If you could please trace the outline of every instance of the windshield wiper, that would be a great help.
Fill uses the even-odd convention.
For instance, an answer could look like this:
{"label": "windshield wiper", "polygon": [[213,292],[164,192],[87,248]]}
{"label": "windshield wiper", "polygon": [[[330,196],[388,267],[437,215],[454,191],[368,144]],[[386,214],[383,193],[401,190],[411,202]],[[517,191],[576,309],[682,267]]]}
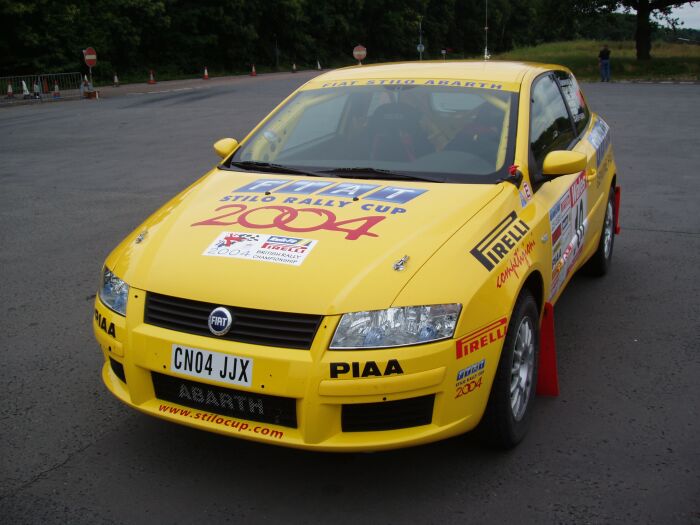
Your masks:
{"label": "windshield wiper", "polygon": [[444,182],[444,178],[434,178],[425,176],[401,173],[388,170],[369,167],[343,167],[333,169],[321,170],[317,173],[334,175],[338,177],[356,178],[377,179],[412,180],[436,182]]}
{"label": "windshield wiper", "polygon": [[273,173],[285,173],[305,175],[318,177],[325,176],[317,172],[309,171],[298,168],[273,163],[254,161],[237,161],[229,163],[233,166],[247,170],[254,170]]}

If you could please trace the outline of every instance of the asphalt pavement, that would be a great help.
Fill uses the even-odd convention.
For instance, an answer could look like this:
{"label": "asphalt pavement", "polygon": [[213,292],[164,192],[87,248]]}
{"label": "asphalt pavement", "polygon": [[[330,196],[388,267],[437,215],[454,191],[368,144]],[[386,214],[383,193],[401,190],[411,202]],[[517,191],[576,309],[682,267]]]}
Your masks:
{"label": "asphalt pavement", "polygon": [[533,426],[522,445],[507,453],[486,449],[471,434],[422,447],[373,454],[321,454],[250,443],[174,425],[142,415],[120,404],[103,386],[99,375],[103,358],[91,333],[92,305],[102,262],[110,250],[148,215],[218,162],[210,146],[221,137],[241,138],[285,96],[317,72],[299,72],[204,83],[158,85],[157,93],[116,93],[98,100],[0,108],[0,523],[357,523],[700,523],[700,320],[700,147],[700,85],[621,84],[584,84],[590,105],[610,123],[622,192],[622,234],[616,239],[613,269],[603,280],[576,276],[555,309],[561,396],[537,399]]}

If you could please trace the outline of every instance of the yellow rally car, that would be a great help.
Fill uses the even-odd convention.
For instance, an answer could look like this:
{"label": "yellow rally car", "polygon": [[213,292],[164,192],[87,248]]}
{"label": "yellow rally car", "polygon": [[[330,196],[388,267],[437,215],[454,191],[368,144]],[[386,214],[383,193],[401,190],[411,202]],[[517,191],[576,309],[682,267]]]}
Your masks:
{"label": "yellow rally car", "polygon": [[575,271],[585,265],[593,273],[604,274],[610,264],[618,219],[619,193],[608,125],[589,109],[572,73],[561,66],[498,62],[422,62],[345,68],[318,76],[293,93],[241,142],[223,138],[214,148],[225,161],[158,210],[106,258],[92,326],[105,358],[102,377],[109,390],[123,402],[143,412],[181,424],[232,436],[288,446],[333,451],[377,450],[421,444],[464,433],[479,425],[493,442],[509,448],[522,440],[530,421],[535,393],[557,394],[552,307]]}

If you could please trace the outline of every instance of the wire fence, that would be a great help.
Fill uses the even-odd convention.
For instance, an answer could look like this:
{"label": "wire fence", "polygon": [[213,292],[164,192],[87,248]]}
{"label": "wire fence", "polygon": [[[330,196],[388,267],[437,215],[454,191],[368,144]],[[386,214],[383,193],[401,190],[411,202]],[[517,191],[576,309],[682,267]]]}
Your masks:
{"label": "wire fence", "polygon": [[82,79],[80,73],[57,73],[55,74],[46,74],[0,77],[0,105],[23,103],[32,103],[49,102],[70,99],[84,98],[89,90]]}

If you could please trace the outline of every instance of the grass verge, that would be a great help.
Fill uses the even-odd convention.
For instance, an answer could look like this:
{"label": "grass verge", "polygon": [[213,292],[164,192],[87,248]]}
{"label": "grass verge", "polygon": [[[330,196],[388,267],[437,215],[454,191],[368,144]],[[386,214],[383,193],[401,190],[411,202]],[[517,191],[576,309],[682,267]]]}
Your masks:
{"label": "grass verge", "polygon": [[[652,60],[639,62],[636,58],[635,44],[632,40],[620,42],[607,42],[611,52],[611,75],[613,80],[683,80],[700,81],[700,45],[655,42],[652,46]],[[518,60],[559,64],[569,67],[581,80],[597,80],[599,76],[597,55],[605,42],[586,40],[543,44],[535,47],[520,48],[492,57],[501,60]]]}

